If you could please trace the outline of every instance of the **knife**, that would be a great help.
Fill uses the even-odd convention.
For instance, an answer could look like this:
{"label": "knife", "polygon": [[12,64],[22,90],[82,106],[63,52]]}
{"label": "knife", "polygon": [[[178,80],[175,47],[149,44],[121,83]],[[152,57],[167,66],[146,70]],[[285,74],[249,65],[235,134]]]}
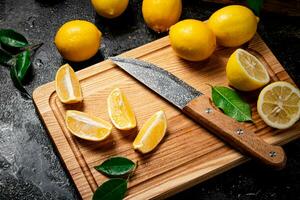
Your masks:
{"label": "knife", "polygon": [[178,108],[184,113],[190,117],[195,121],[206,128],[217,136],[224,140],[238,150],[248,155],[261,161],[265,164],[275,168],[284,168],[286,161],[286,157],[283,149],[279,146],[269,144],[259,137],[251,130],[243,124],[238,122],[222,113],[220,110],[214,108],[211,103],[210,98],[167,71],[150,63],[136,59],[117,57],[109,57],[113,62],[129,74]]}

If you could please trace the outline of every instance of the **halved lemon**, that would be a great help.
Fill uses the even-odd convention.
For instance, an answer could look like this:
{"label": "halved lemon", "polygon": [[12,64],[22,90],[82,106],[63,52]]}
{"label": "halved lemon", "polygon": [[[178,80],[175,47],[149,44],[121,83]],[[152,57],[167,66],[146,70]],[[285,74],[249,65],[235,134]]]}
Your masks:
{"label": "halved lemon", "polygon": [[163,111],[158,111],[148,119],[142,127],[138,134],[133,143],[133,147],[134,149],[139,151],[142,153],[147,153],[153,150],[160,142],[163,138],[166,132],[167,126],[167,122],[166,117]]}
{"label": "halved lemon", "polygon": [[285,129],[290,127],[298,121],[300,117],[300,93],[299,89],[287,82],[279,81],[271,84],[265,87],[260,93],[257,104],[257,109],[260,116],[264,121],[265,123],[274,128],[281,129]]}
{"label": "halved lemon", "polygon": [[246,51],[242,49],[237,49],[230,57],[227,63],[226,70],[227,79],[232,86],[239,90],[244,91],[250,91],[255,90],[267,84],[270,80],[269,75],[263,64],[254,56]]}
{"label": "halved lemon", "polygon": [[70,65],[69,64],[65,64],[59,68],[56,74],[55,80],[56,92],[61,102],[67,104],[77,103],[82,101],[83,99],[80,86],[79,81],[74,71]]}
{"label": "halved lemon", "polygon": [[115,88],[110,94],[107,100],[108,108],[108,112],[111,120],[115,127],[121,130],[129,130],[136,127],[136,120],[135,115],[125,95],[119,88]]}
{"label": "halved lemon", "polygon": [[97,117],[87,114],[83,112],[72,110],[68,110],[66,113],[66,117],[65,119],[66,125],[69,131],[74,135],[80,138],[91,141],[101,141],[107,138],[110,134],[112,130],[112,125],[108,122]]}

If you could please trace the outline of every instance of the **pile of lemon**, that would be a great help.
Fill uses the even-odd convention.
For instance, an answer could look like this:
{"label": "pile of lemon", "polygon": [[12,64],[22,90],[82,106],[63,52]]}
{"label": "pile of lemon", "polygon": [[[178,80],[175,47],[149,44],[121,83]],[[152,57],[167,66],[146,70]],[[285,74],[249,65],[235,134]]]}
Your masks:
{"label": "pile of lemon", "polygon": [[[94,56],[99,49],[101,41],[102,33],[93,23],[83,20],[74,20],[66,23],[60,27],[55,37],[55,45],[62,56],[67,60],[75,62],[79,62],[87,60]],[[142,7],[142,13],[146,23],[150,28],[158,33],[168,31],[170,27],[178,21],[181,15],[182,8],[182,4],[181,0],[143,0]],[[118,17],[125,11],[129,4],[129,0],[91,0],[93,7],[100,16],[110,19]]]}
{"label": "pile of lemon", "polygon": [[[250,9],[244,6],[236,5],[227,6],[218,10],[211,15],[208,20],[203,22],[195,19],[188,19],[179,21],[182,10],[182,0],[143,0],[142,7],[142,13],[146,24],[150,28],[158,33],[168,31],[171,45],[176,54],[180,57],[189,61],[201,61],[209,58],[214,52],[217,46],[231,47],[239,47],[252,39],[256,32],[259,20]],[[272,127],[281,129],[291,127],[300,117],[300,92],[296,87],[286,82],[276,82],[269,85],[262,90],[259,96],[257,106],[258,113],[265,122]],[[102,34],[94,24],[83,20],[75,20],[66,23],[59,29],[55,37],[55,43],[58,50],[65,59],[77,62],[87,60],[96,54],[100,46]],[[237,49],[230,57],[227,63],[226,69],[226,73],[229,84],[235,88],[242,91],[251,91],[256,90],[264,86],[270,82],[270,77],[263,63],[253,55],[242,49]],[[125,11],[128,6],[129,0],[91,0],[93,6],[98,14],[109,19],[118,17]]]}
{"label": "pile of lemon", "polygon": [[[172,48],[179,57],[191,61],[201,61],[210,57],[215,50],[217,45],[228,47],[238,47],[252,39],[255,34],[257,29],[258,19],[251,10],[246,7],[238,5],[231,5],[220,9],[213,13],[207,21],[203,22],[192,19],[183,20],[171,26],[169,35]],[[274,128],[283,129],[291,127],[300,117],[300,93],[298,88],[287,82],[274,82],[263,89],[260,93],[257,104],[257,111],[266,124]],[[251,91],[259,89],[269,83],[270,79],[269,75],[263,63],[253,55],[242,49],[237,49],[228,60],[226,68],[226,74],[230,85],[239,90],[244,91]]]}

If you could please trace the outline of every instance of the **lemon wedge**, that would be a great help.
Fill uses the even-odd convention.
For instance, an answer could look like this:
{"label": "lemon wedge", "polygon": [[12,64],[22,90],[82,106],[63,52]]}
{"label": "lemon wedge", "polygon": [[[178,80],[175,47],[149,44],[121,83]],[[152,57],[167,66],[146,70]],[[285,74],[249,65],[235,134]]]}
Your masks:
{"label": "lemon wedge", "polygon": [[158,111],[148,119],[142,127],[138,134],[133,143],[133,147],[134,149],[139,151],[142,153],[147,153],[153,150],[160,142],[163,138],[166,132],[167,126],[167,122],[165,114],[163,111]]}
{"label": "lemon wedge", "polygon": [[82,101],[83,99],[80,86],[79,81],[74,71],[70,65],[69,64],[65,64],[59,68],[56,74],[55,80],[56,92],[61,102],[67,104],[77,103]]}
{"label": "lemon wedge", "polygon": [[72,110],[68,110],[66,113],[65,121],[68,129],[72,134],[80,138],[91,141],[101,141],[107,138],[110,134],[112,130],[112,125],[108,122],[97,117],[78,111]]}
{"label": "lemon wedge", "polygon": [[270,80],[268,73],[263,64],[254,56],[246,51],[242,49],[237,49],[230,57],[227,63],[226,70],[226,74],[230,84],[237,89],[243,91],[250,91],[255,90],[267,84]]}
{"label": "lemon wedge", "polygon": [[271,84],[265,87],[260,93],[257,104],[257,109],[258,113],[265,123],[274,128],[281,129],[285,129],[290,127],[298,121],[300,117],[300,93],[299,89],[287,82],[279,81]]}
{"label": "lemon wedge", "polygon": [[121,130],[129,130],[136,127],[136,120],[135,115],[125,95],[119,88],[115,88],[110,94],[107,100],[108,110],[109,116],[111,120],[115,127]]}

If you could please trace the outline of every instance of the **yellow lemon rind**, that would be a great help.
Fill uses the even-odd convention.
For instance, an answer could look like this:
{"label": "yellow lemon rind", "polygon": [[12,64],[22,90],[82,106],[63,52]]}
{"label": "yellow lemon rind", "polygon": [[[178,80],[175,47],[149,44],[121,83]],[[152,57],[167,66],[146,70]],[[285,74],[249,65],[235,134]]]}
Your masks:
{"label": "yellow lemon rind", "polygon": [[[105,140],[107,138],[108,138],[112,131],[112,125],[104,120],[100,118],[93,116],[89,115],[89,114],[74,110],[68,110],[66,113],[66,115],[65,120],[67,129],[75,136],[82,139],[90,141],[97,142]],[[69,113],[73,113],[86,116],[87,117],[92,117],[96,118],[100,121],[107,126],[107,134],[103,137],[99,138],[95,137],[90,137],[87,135],[83,136],[82,134],[78,134],[77,132],[74,132],[67,122],[68,116],[69,118],[71,114]]]}
{"label": "yellow lemon rind", "polygon": [[[133,121],[134,122],[127,125],[129,126],[121,126],[114,120],[113,115],[112,107],[110,99],[111,95],[115,92],[117,91],[115,90],[120,90],[117,92],[120,92],[123,98],[127,98],[126,97],[119,88],[114,88],[116,89],[112,90],[108,98],[107,99],[108,113],[111,121],[116,128],[120,130],[130,130],[136,127],[137,126],[136,119],[136,118],[132,109],[132,108],[128,102],[128,106],[130,106],[126,109],[130,109],[130,112],[132,112],[134,116]],[[125,100],[129,101],[126,99],[125,99]]]}
{"label": "yellow lemon rind", "polygon": [[[83,101],[83,98],[81,89],[79,81],[77,76],[76,75],[76,74],[72,68],[69,64],[65,64],[61,66],[56,73],[55,79],[55,83],[56,93],[60,101],[65,104],[72,104],[79,103]],[[59,88],[58,76],[59,76],[66,67],[68,67],[70,71],[68,72],[73,73],[74,73],[75,81],[78,81],[79,89],[79,93],[80,95],[74,98],[70,98],[66,99],[60,95]]]}
{"label": "yellow lemon rind", "polygon": [[243,44],[252,39],[255,34],[257,29],[258,19],[250,9],[244,6],[238,5],[230,5],[222,8],[214,12],[209,18],[207,23],[216,35],[218,45],[226,47],[237,47]]}
{"label": "yellow lemon rind", "polygon": [[[167,122],[165,114],[163,111],[158,111],[147,120],[144,124],[137,136],[133,143],[133,146],[134,150],[138,150],[140,152],[144,154],[148,153],[155,149],[162,140],[164,137],[166,133],[167,127]],[[149,124],[152,118],[155,118],[153,117],[159,118],[161,118],[157,120],[162,120],[162,121],[164,124],[164,128],[161,133],[160,136],[156,142],[154,146],[152,146],[152,148],[145,149],[142,141],[137,141],[138,135],[143,133],[140,132],[148,125],[149,126],[148,129],[153,127],[153,124]],[[141,140],[147,136],[145,132],[144,134],[141,139]],[[151,132],[150,130],[149,135]]]}
{"label": "yellow lemon rind", "polygon": [[110,19],[116,18],[123,14],[127,8],[129,3],[129,0],[119,0],[117,4],[116,1],[108,0],[106,1],[92,0],[91,2],[93,6],[97,13],[98,14],[103,17]]}
{"label": "yellow lemon rind", "polygon": [[154,1],[152,0],[143,0],[142,7],[142,12],[143,18],[148,27],[154,31],[159,33],[168,31],[172,25],[179,21],[182,11],[182,4],[181,0],[167,0],[169,1],[161,0]]}
{"label": "yellow lemon rind", "polygon": [[56,44],[57,49],[64,59],[75,62],[79,62],[87,60],[94,56],[98,51],[100,46],[102,34],[100,30],[92,23],[88,21],[82,20],[71,20],[62,25],[58,30],[55,36],[54,40],[55,46]]}
{"label": "yellow lemon rind", "polygon": [[198,20],[192,19],[186,19],[177,23],[170,28],[169,37],[172,48],[178,56],[186,60],[195,62],[196,61],[202,61],[207,59],[214,53],[216,46],[216,38],[212,30],[203,22]]}
{"label": "yellow lemon rind", "polygon": [[[291,84],[287,82],[283,81],[278,81],[272,83],[267,86],[260,92],[257,103],[257,111],[259,115],[268,126],[278,129],[286,129],[294,125],[300,118],[300,110],[299,108],[298,114],[288,122],[290,123],[284,124],[275,123],[269,120],[267,116],[263,113],[262,109],[262,105],[264,102],[263,98],[267,91],[268,91],[277,86],[284,86],[289,88],[300,97],[300,90]],[[300,105],[300,102],[298,106],[300,109]]]}
{"label": "yellow lemon rind", "polygon": [[[230,85],[231,85],[237,89],[243,91],[252,91],[262,87],[263,86],[267,84],[270,80],[269,74],[268,73],[263,64],[253,55],[242,49],[237,49],[230,57],[227,63],[226,70],[226,75]],[[239,57],[241,53],[245,53],[253,59],[260,65],[263,70],[266,79],[261,81],[250,75],[249,74],[243,66],[244,65],[240,62]]]}

